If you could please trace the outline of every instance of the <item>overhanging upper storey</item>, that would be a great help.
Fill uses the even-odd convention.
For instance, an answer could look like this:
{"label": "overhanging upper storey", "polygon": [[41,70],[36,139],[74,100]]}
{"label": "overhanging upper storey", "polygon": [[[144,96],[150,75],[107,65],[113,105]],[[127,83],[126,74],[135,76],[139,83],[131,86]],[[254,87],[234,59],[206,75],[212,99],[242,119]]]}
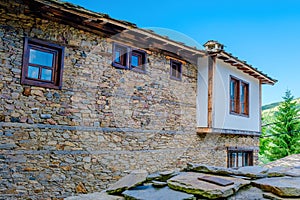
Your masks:
{"label": "overhanging upper storey", "polygon": [[223,45],[216,41],[211,40],[207,42],[204,45],[207,51],[210,55],[222,60],[226,63],[227,63],[241,71],[257,79],[259,79],[262,84],[268,84],[273,85],[278,81],[274,79],[273,79],[266,74],[253,67],[245,61],[243,61],[229,53],[224,50],[224,45]]}

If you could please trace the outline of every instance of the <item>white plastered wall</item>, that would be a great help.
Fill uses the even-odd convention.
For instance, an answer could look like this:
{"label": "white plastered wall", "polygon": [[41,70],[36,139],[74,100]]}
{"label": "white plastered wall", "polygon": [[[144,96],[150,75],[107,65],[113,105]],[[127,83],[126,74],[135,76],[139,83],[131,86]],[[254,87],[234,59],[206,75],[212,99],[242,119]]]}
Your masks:
{"label": "white plastered wall", "polygon": [[[214,128],[227,129],[241,130],[252,131],[260,131],[260,97],[259,80],[247,74],[246,74],[232,66],[217,59],[214,81],[214,120],[213,124]],[[229,108],[230,82],[230,76],[233,76],[242,80],[249,83],[249,115],[248,117],[230,114]]]}

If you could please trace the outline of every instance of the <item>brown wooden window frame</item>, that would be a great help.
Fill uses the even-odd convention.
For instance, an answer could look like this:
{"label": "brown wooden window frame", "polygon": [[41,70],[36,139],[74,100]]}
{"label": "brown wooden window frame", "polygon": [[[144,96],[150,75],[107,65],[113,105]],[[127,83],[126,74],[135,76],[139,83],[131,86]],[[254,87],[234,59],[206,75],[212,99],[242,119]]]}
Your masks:
{"label": "brown wooden window frame", "polygon": [[[232,76],[230,76],[229,93],[229,104],[230,114],[232,114],[244,116],[249,116],[249,83],[246,82],[242,80]],[[244,96],[241,95],[243,94]]]}
{"label": "brown wooden window frame", "polygon": [[[228,149],[227,152],[227,167],[230,168],[235,168],[247,166],[253,166],[253,150],[245,150],[233,149],[235,150]],[[241,165],[238,164],[242,163],[241,164]],[[239,160],[242,159],[241,161]],[[236,156],[233,156],[234,155]]]}
{"label": "brown wooden window frame", "polygon": [[[133,71],[145,73],[146,71],[146,52],[142,50],[133,48],[117,43],[113,43],[113,60],[112,65],[117,68],[122,69],[133,70]],[[133,66],[132,63],[132,57],[133,55],[137,55],[138,57],[138,66]],[[118,52],[118,56],[117,54]]]}
{"label": "brown wooden window frame", "polygon": [[[130,69],[132,69],[134,71],[144,73],[146,72],[146,52],[138,49],[132,49],[131,53],[130,66],[131,66]],[[137,56],[138,58],[138,66],[133,66],[132,63],[132,58],[133,56]]]}
{"label": "brown wooden window frame", "polygon": [[[36,39],[25,37],[24,40],[24,44],[23,61],[21,79],[21,84],[29,85],[48,88],[58,89],[62,89],[62,81],[64,61],[64,47],[59,45]],[[52,65],[51,67],[36,63],[30,63],[30,50],[35,50],[44,53],[48,53],[53,55]],[[38,68],[38,77],[36,78],[29,77],[28,73],[29,67]],[[52,77],[51,75],[51,80],[42,79],[42,69],[46,70],[51,71]]]}
{"label": "brown wooden window frame", "polygon": [[[129,69],[129,56],[130,52],[129,47],[119,44],[115,43],[113,45],[113,60],[112,65],[117,68],[125,69]],[[119,53],[119,56],[116,54]]]}
{"label": "brown wooden window frame", "polygon": [[182,79],[182,63],[176,60],[170,60],[170,78],[176,80],[181,81]]}

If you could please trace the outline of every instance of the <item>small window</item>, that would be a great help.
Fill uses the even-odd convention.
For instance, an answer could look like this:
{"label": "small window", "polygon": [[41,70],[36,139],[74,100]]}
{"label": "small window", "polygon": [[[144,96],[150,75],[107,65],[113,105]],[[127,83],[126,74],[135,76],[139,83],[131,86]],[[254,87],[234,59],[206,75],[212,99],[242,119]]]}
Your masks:
{"label": "small window", "polygon": [[230,85],[230,111],[233,113],[239,113],[238,108],[239,108],[238,105],[238,100],[239,102],[238,97],[239,97],[238,94],[238,89],[239,81],[237,79],[231,78]]}
{"label": "small window", "polygon": [[228,167],[231,168],[235,168],[247,166],[252,166],[253,164],[253,151],[246,151],[232,150],[228,150]]}
{"label": "small window", "polygon": [[230,82],[230,113],[235,114],[245,115],[248,116],[249,114],[249,84],[241,80],[231,77]]}
{"label": "small window", "polygon": [[180,80],[181,80],[182,74],[182,66],[181,62],[175,61],[176,60],[171,60],[170,65],[171,65],[170,68],[170,75],[171,79]]}
{"label": "small window", "polygon": [[132,50],[131,57],[131,69],[133,69],[135,71],[141,72],[145,72],[146,70],[145,63],[146,65],[146,53],[144,51],[138,50]]}
{"label": "small window", "polygon": [[62,83],[63,62],[64,56],[64,47],[35,39],[25,38],[24,46],[23,61],[21,83],[24,84],[45,87],[50,88],[61,89]]}
{"label": "small window", "polygon": [[247,83],[241,82],[240,87],[240,113],[244,115],[248,115],[248,102],[249,96],[248,98],[249,85]]}
{"label": "small window", "polygon": [[129,50],[128,47],[127,47],[117,44],[114,43],[113,50],[113,65],[114,67],[128,69],[129,64],[128,59],[128,54]]}
{"label": "small window", "polygon": [[125,69],[131,69],[135,71],[143,72],[143,74],[146,70],[145,66],[146,62],[146,52],[145,52],[141,50],[133,49],[129,47],[115,43],[113,45],[113,63],[112,63],[114,67]]}

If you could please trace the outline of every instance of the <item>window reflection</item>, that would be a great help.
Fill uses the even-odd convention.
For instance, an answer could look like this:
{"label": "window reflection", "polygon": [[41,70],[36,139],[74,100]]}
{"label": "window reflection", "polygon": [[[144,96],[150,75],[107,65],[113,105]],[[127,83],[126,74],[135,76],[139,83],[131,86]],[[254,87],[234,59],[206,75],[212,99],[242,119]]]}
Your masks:
{"label": "window reflection", "polygon": [[42,69],[41,79],[43,80],[50,81],[52,80],[52,70],[46,69]]}
{"label": "window reflection", "polygon": [[48,67],[52,67],[53,63],[53,54],[48,52],[45,52],[34,49],[30,49],[29,58],[29,63],[40,65],[46,66]]}
{"label": "window reflection", "polygon": [[30,78],[38,79],[39,75],[39,68],[37,67],[29,66],[28,68],[28,72],[27,76]]}
{"label": "window reflection", "polygon": [[131,65],[134,67],[140,66],[139,65],[139,56],[135,55],[132,55]]}

